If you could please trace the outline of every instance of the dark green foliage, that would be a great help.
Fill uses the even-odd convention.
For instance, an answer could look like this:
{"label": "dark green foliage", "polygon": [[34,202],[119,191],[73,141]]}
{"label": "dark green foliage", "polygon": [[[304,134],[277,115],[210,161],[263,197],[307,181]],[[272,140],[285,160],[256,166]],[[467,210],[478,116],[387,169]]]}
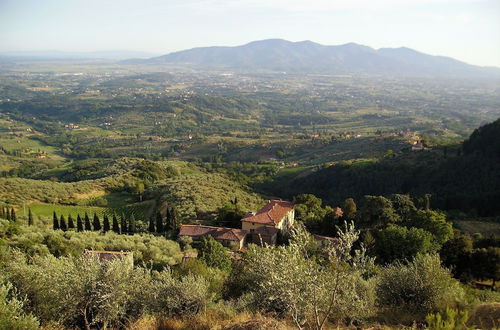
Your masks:
{"label": "dark green foliage", "polygon": [[163,233],[165,230],[163,222],[163,218],[160,212],[158,210],[156,213],[156,229],[157,233]]}
{"label": "dark green foliage", "polygon": [[398,222],[401,220],[400,216],[396,213],[390,200],[382,196],[370,196],[365,196],[363,205],[358,215],[359,219],[359,223],[364,226],[377,227],[383,227],[389,224]]}
{"label": "dark green foliage", "polygon": [[136,231],[136,220],[134,214],[132,213],[128,221],[128,233],[131,234],[135,233]]}
{"label": "dark green foliage", "polygon": [[78,232],[82,232],[84,229],[83,222],[80,215],[78,213],[77,218],[77,230]]}
{"label": "dark green foliage", "polygon": [[170,231],[175,230],[177,230],[181,223],[180,222],[180,218],[177,209],[174,207],[170,207],[172,208],[167,208],[166,219],[166,229]]}
{"label": "dark green foliage", "polygon": [[437,243],[441,244],[445,242],[453,236],[452,224],[446,220],[446,215],[440,211],[426,210],[419,210],[414,213],[414,216],[404,223],[408,227],[412,227],[421,228],[433,234]]}
{"label": "dark green foliage", "polygon": [[59,221],[57,217],[55,210],[53,213],[53,229],[56,230],[60,229]]}
{"label": "dark green foliage", "polygon": [[293,201],[295,205],[296,215],[297,218],[305,222],[318,220],[323,218],[327,212],[322,207],[322,200],[312,194],[301,194],[294,197]]}
{"label": "dark green foliage", "polygon": [[85,213],[84,218],[84,228],[86,231],[90,231],[92,230],[92,226],[90,220],[90,219],[87,213]]}
{"label": "dark green foliage", "polygon": [[64,215],[62,215],[60,216],[59,225],[60,229],[64,231],[67,231],[68,227],[67,226],[66,221],[64,217]]}
{"label": "dark green foliage", "polygon": [[237,228],[241,228],[241,219],[245,216],[246,212],[240,208],[238,204],[233,202],[229,203],[224,206],[217,209],[217,219],[220,225],[226,227]]}
{"label": "dark green foliage", "polygon": [[377,289],[377,295],[380,305],[399,310],[409,315],[414,319],[423,319],[428,313],[444,309],[447,307],[454,307],[463,295],[463,291],[456,281],[452,278],[450,272],[441,266],[439,258],[435,255],[418,255],[415,259],[407,264],[399,263],[390,266],[383,271],[380,278]]}
{"label": "dark green foliage", "polygon": [[110,229],[110,225],[108,216],[105,214],[103,218],[103,230],[104,232],[108,232]]}
{"label": "dark green foliage", "polygon": [[34,221],[31,209],[29,207],[28,212],[28,225],[31,226],[34,224]]}
{"label": "dark green foliage", "polygon": [[491,123],[485,125],[477,129],[471,134],[469,138],[463,142],[463,150],[464,154],[469,155],[476,153],[481,155],[485,157],[496,159],[500,159],[500,119],[498,119]]}
{"label": "dark green foliage", "polygon": [[462,280],[466,280],[472,278],[471,269],[472,260],[471,259],[473,247],[473,242],[471,236],[460,233],[458,230],[454,232],[453,238],[444,243],[440,251],[440,256],[443,264],[450,269],[455,277]]}
{"label": "dark green foliage", "polygon": [[112,221],[112,228],[113,232],[118,233],[119,235],[120,231],[120,228],[118,222],[118,220],[115,214],[113,214]]}
{"label": "dark green foliage", "polygon": [[492,280],[492,288],[496,288],[495,287],[496,282],[500,280],[500,248],[496,247],[490,247],[486,249],[484,248],[474,250],[472,254],[471,263],[472,272],[473,276],[477,279],[486,280]]}
{"label": "dark green foliage", "polygon": [[209,267],[214,267],[223,270],[229,271],[232,263],[227,251],[219,242],[215,241],[212,237],[208,236],[203,238],[201,242],[200,249],[200,259],[204,261]]}
{"label": "dark green foliage", "polygon": [[100,220],[97,214],[95,213],[94,212],[93,223],[92,223],[94,231],[100,231],[101,229],[101,225]]}
{"label": "dark green foliage", "polygon": [[343,215],[344,219],[351,221],[355,219],[357,211],[357,207],[355,202],[353,198],[347,198],[342,205]]}
{"label": "dark green foliage", "polygon": [[149,223],[148,230],[150,233],[154,233],[156,232],[155,223],[155,219],[152,215],[149,220]]}
{"label": "dark green foliage", "polygon": [[435,250],[435,246],[432,244],[433,238],[432,234],[420,228],[409,228],[392,225],[387,228],[378,231],[375,235],[375,252],[377,257],[377,261],[382,264],[390,263],[396,260],[411,260],[418,254],[431,252]]}
{"label": "dark green foliage", "polygon": [[414,204],[410,196],[401,194],[394,194],[390,196],[390,198],[393,207],[395,211],[401,218],[404,221],[411,218],[413,216],[417,209]]}
{"label": "dark green foliage", "polygon": [[121,218],[121,225],[120,230],[121,228],[121,233],[124,234],[129,232],[129,229],[125,215],[122,215]]}
{"label": "dark green foliage", "polygon": [[11,212],[10,219],[11,221],[16,222],[17,220],[17,218],[14,208],[11,208]]}
{"label": "dark green foliage", "polygon": [[68,217],[68,229],[74,229],[75,227],[74,221],[71,215],[71,213]]}
{"label": "dark green foliage", "polygon": [[9,209],[7,207],[5,210],[5,215],[6,219],[10,221],[11,219],[11,213]]}

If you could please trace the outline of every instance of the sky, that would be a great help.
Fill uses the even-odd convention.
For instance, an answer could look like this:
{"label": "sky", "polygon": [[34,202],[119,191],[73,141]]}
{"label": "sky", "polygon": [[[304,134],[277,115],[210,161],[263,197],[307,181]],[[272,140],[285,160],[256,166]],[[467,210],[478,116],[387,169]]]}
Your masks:
{"label": "sky", "polygon": [[65,51],[93,51],[126,50],[144,51],[160,54],[196,47],[220,45],[233,46],[264,39],[279,38],[295,41],[309,40],[327,45],[337,45],[352,42],[376,48],[405,46],[428,54],[448,56],[476,65],[500,66],[500,0],[261,0],[0,0],[0,51],[60,50]]}

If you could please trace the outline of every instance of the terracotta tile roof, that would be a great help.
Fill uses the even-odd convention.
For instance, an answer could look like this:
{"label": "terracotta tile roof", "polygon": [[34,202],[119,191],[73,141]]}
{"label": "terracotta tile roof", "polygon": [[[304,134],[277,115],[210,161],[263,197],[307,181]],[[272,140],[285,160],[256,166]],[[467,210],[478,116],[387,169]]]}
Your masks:
{"label": "terracotta tile roof", "polygon": [[213,237],[214,239],[219,240],[240,241],[246,236],[247,232],[246,230],[232,228],[218,227],[207,226],[199,225],[182,225],[180,228],[179,236],[188,236],[194,238],[198,238],[209,235]]}
{"label": "terracotta tile roof", "polygon": [[294,204],[290,202],[277,200],[270,201],[262,208],[254,214],[252,213],[247,214],[241,221],[270,225],[274,226],[280,223],[289,211],[293,210]]}

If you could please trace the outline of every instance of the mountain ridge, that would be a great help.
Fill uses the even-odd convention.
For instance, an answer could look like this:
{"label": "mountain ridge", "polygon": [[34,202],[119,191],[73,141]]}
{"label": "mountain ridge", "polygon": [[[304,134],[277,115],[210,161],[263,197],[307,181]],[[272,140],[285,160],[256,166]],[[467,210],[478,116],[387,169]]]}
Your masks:
{"label": "mountain ridge", "polygon": [[378,74],[448,76],[489,76],[500,77],[500,68],[476,66],[449,57],[430,55],[406,47],[377,49],[351,42],[340,45],[324,45],[308,40],[293,42],[282,39],[267,39],[251,42],[237,46],[221,46],[199,47],[175,52],[141,61],[145,63],[156,64],[169,64],[186,65],[205,68],[288,72],[295,73],[314,73],[321,72],[326,73],[355,74]]}

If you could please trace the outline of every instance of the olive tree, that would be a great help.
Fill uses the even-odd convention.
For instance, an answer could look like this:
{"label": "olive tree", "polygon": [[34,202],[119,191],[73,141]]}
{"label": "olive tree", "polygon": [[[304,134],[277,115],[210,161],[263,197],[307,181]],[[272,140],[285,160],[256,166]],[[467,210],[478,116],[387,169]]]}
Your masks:
{"label": "olive tree", "polygon": [[310,248],[312,239],[311,235],[301,228],[293,230],[289,246],[276,246],[265,248],[251,247],[245,259],[249,279],[253,282],[253,290],[256,303],[263,308],[289,315],[294,321],[298,328],[309,328],[322,329],[328,320],[352,320],[364,318],[371,310],[370,283],[361,276],[374,261],[365,257],[363,249],[353,251],[353,244],[358,239],[359,233],[352,224],[345,226],[345,230],[339,230],[339,238],[337,243],[325,246],[322,251],[323,259],[310,253]]}

